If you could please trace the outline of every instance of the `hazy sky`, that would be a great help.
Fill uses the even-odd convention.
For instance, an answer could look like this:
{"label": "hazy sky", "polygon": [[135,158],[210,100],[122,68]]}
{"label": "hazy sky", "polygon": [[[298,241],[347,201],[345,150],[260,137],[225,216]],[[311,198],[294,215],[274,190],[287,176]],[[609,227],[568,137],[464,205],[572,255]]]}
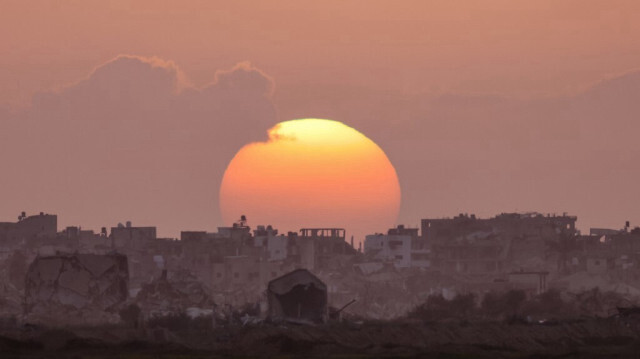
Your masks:
{"label": "hazy sky", "polygon": [[14,220],[19,210],[57,212],[63,225],[78,224],[97,229],[130,219],[141,225],[158,225],[160,234],[176,236],[179,229],[211,229],[220,224],[216,198],[222,172],[236,149],[262,135],[275,122],[303,117],[328,117],[353,126],[380,144],[396,167],[403,192],[400,222],[417,226],[419,218],[449,216],[464,212],[488,216],[505,211],[569,212],[579,216],[578,226],[620,226],[627,220],[639,225],[640,150],[637,145],[640,109],[640,75],[634,72],[640,63],[640,1],[232,1],[2,1],[0,6],[0,158],[4,163],[0,184],[0,220]]}

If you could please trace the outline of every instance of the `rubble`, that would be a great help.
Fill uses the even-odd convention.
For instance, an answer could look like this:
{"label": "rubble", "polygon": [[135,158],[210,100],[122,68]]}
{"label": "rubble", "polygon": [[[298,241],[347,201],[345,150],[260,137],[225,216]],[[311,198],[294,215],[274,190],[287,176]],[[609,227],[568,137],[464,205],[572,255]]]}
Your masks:
{"label": "rubble", "polygon": [[127,257],[119,254],[100,255],[94,254],[65,254],[47,257],[37,257],[30,265],[27,273],[25,285],[25,310],[28,322],[41,323],[45,324],[52,321],[58,324],[96,324],[119,321],[116,308],[127,300],[128,274]]}
{"label": "rubble", "polygon": [[150,283],[143,286],[135,298],[134,301],[141,309],[145,317],[150,317],[187,312],[193,316],[207,315],[213,309],[214,303],[208,294],[208,289],[201,284],[196,278],[186,273],[182,272],[175,274],[173,278],[169,278],[165,269],[161,276]]}
{"label": "rubble", "polygon": [[18,315],[22,313],[22,295],[20,291],[14,286],[8,282],[0,282],[0,318],[14,316]]}

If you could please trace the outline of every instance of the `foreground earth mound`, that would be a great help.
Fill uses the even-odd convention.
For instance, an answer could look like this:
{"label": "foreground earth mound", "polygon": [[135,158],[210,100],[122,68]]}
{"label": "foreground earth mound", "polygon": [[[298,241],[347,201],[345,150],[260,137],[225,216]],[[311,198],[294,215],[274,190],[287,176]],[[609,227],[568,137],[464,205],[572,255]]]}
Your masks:
{"label": "foreground earth mound", "polygon": [[[47,331],[25,336],[0,338],[0,344],[13,355],[51,355],[62,357],[100,358],[130,356],[145,358],[160,357],[303,357],[332,358],[422,357],[457,358],[461,357],[502,358],[558,357],[569,358],[635,357],[640,347],[640,335],[634,319],[622,318],[593,319],[542,324],[509,324],[501,322],[460,322],[454,323],[392,322],[338,323],[317,326],[271,325],[264,323],[260,325],[219,327],[195,331],[187,328],[160,339],[143,331],[125,331],[119,327],[85,328],[72,333]],[[148,332],[155,332],[160,328],[149,328]],[[48,337],[55,337],[54,346]],[[172,337],[178,341],[166,340]]]}

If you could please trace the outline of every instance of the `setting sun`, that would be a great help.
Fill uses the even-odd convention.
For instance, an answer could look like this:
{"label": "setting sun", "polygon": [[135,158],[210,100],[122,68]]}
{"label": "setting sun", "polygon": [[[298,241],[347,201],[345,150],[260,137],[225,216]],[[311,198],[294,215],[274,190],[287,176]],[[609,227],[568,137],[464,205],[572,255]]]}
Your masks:
{"label": "setting sun", "polygon": [[347,229],[347,236],[354,235],[358,243],[368,231],[381,231],[394,224],[400,206],[400,189],[395,169],[381,148],[358,131],[339,122],[321,119],[302,119],[283,122],[270,129],[268,142],[246,144],[235,156],[226,170],[220,190],[220,205],[224,222],[229,223],[245,214],[253,224],[271,224],[283,231],[296,231],[303,227],[342,227]]}

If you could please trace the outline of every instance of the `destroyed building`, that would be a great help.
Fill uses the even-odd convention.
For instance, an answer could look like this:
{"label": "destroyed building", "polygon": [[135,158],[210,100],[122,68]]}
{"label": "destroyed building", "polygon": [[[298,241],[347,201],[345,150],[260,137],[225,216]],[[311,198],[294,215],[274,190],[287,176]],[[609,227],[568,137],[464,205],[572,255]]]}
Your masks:
{"label": "destroyed building", "polygon": [[[640,288],[640,230],[630,230],[628,221],[624,228],[617,230],[611,229],[592,228],[589,235],[580,236],[568,245],[563,255],[567,275],[583,272],[594,278],[603,278],[612,283],[616,282],[629,284]],[[589,286],[588,282],[583,285]]]}
{"label": "destroyed building", "polygon": [[343,260],[348,259],[357,254],[355,248],[345,240],[345,230],[341,228],[304,228],[300,230],[300,235],[294,238],[293,244],[292,254],[297,256],[300,262],[301,267],[317,271],[321,270],[334,269],[340,267]]}
{"label": "destroyed building", "polygon": [[327,319],[328,309],[327,286],[307,269],[298,269],[273,280],[269,282],[267,290],[269,310],[269,317],[273,320],[280,320],[296,322],[324,323]]}
{"label": "destroyed building", "polygon": [[165,269],[160,276],[160,277],[147,284],[143,285],[135,297],[134,302],[142,311],[143,315],[147,318],[172,314],[182,313],[191,308],[207,309],[211,310],[215,304],[209,295],[209,289],[199,282],[196,277],[186,272],[175,272],[170,277]]}
{"label": "destroyed building", "polygon": [[[535,213],[505,214],[486,219],[463,215],[447,219],[426,219],[422,221],[422,231],[400,225],[380,234],[368,236],[364,243],[364,255],[347,242],[345,230],[340,228],[304,228],[297,232],[280,233],[272,226],[256,226],[254,230],[246,225],[246,218],[228,227],[219,227],[217,232],[183,231],[180,239],[158,238],[155,227],[136,227],[130,222],[97,232],[70,226],[57,233],[57,216],[42,214],[34,216],[20,215],[17,223],[0,223],[0,278],[3,282],[0,292],[6,305],[2,313],[13,315],[22,311],[25,283],[30,283],[29,319],[69,302],[82,308],[73,310],[91,318],[99,312],[92,303],[84,307],[83,296],[92,294],[94,289],[80,290],[80,297],[74,297],[76,288],[68,289],[65,274],[59,287],[50,308],[34,300],[34,288],[42,286],[43,293],[53,293],[53,286],[24,281],[28,265],[35,259],[71,256],[63,253],[89,253],[107,255],[118,253],[127,257],[129,301],[135,301],[139,294],[139,305],[146,308],[145,313],[182,311],[191,307],[211,307],[213,302],[221,307],[265,304],[265,291],[272,281],[298,269],[308,269],[324,285],[327,304],[337,308],[357,298],[348,311],[372,318],[391,318],[399,316],[431,295],[440,294],[450,299],[458,293],[483,293],[490,290],[522,289],[533,295],[543,292],[548,288],[577,291],[595,287],[632,293],[640,284],[640,230],[593,229],[591,235],[581,237],[575,229],[576,218],[571,216],[547,216]],[[188,278],[183,288],[177,278]],[[164,270],[169,281],[160,280]],[[88,274],[77,274],[81,278],[89,278]]]}
{"label": "destroyed building", "polygon": [[560,216],[535,213],[504,213],[492,218],[482,219],[462,214],[454,218],[436,219],[425,219],[421,221],[422,236],[431,247],[435,266],[447,271],[478,273],[478,271],[486,273],[502,273],[523,268],[529,270],[556,270],[557,262],[550,260],[548,254],[550,243],[557,243],[566,238],[573,238],[577,233],[575,224],[577,217],[564,214]]}
{"label": "destroyed building", "polygon": [[107,321],[118,321],[114,313],[118,306],[126,301],[128,297],[128,268],[126,256],[118,254],[103,255],[89,254],[63,254],[55,256],[38,257],[31,263],[26,277],[25,288],[25,310],[30,322],[46,322],[53,319],[56,323],[97,323]]}
{"label": "destroyed building", "polygon": [[434,266],[440,270],[451,273],[458,273],[477,276],[482,275],[489,275],[502,273],[506,271],[511,240],[502,235],[496,234],[489,232],[475,232],[465,236],[453,238],[449,241],[440,241],[432,244],[433,256],[432,258]]}

